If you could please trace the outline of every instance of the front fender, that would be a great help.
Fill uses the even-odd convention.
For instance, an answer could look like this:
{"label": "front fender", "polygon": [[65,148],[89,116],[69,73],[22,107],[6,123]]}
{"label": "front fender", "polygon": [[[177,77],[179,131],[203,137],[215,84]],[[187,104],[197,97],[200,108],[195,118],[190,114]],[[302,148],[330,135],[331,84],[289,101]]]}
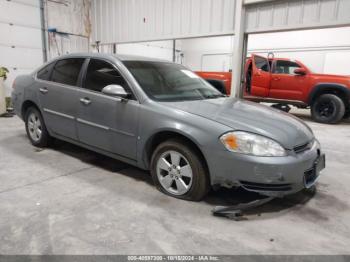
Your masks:
{"label": "front fender", "polygon": [[347,101],[350,101],[350,89],[346,86],[342,84],[334,83],[320,83],[315,86],[310,93],[307,101],[309,105],[311,105],[315,98],[321,93],[326,92],[330,92],[330,93],[334,92],[338,92],[344,95]]}
{"label": "front fender", "polygon": [[143,105],[140,111],[140,120],[138,141],[137,146],[139,168],[148,169],[148,164],[146,160],[148,159],[147,150],[150,142],[154,136],[162,132],[172,132],[185,137],[195,144],[203,154],[206,159],[203,148],[220,148],[221,144],[218,143],[220,135],[230,130],[229,127],[212,121],[202,117],[178,110],[159,105],[160,106],[151,106]]}

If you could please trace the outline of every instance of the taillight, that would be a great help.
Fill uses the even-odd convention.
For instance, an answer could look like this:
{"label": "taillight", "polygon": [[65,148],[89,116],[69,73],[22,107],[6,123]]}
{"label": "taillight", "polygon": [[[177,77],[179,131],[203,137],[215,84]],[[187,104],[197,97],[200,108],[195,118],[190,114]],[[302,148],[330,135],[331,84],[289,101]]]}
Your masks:
{"label": "taillight", "polygon": [[13,80],[12,87],[14,90],[15,86],[15,80]]}

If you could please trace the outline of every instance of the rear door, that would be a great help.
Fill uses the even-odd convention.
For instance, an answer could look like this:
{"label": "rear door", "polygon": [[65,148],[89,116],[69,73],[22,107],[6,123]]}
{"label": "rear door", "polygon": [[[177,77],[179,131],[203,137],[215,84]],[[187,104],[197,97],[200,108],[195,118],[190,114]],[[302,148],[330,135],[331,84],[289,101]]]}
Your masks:
{"label": "rear door", "polygon": [[255,55],[253,55],[252,58],[252,63],[251,82],[250,95],[255,96],[264,97],[268,96],[269,92],[271,75],[270,70],[270,66],[269,62],[267,58]]}
{"label": "rear door", "polygon": [[295,61],[285,60],[276,60],[273,64],[271,79],[271,85],[270,92],[269,96],[272,98],[294,100],[301,100],[303,92],[303,86],[307,85],[307,75],[296,75],[294,72],[295,69],[303,67]]}
{"label": "rear door", "polygon": [[115,84],[124,87],[128,92],[132,93],[127,82],[116,67],[111,63],[107,61],[98,59],[89,59],[86,74],[84,78],[83,87],[79,92],[79,107],[77,119],[77,126],[79,139],[81,142],[109,152],[123,156],[132,160],[136,160],[136,150],[139,104],[133,95],[129,100],[123,100],[118,97],[106,95],[101,92],[104,87],[111,84]]}
{"label": "rear door", "polygon": [[73,139],[77,140],[76,126],[75,122],[78,106],[78,92],[77,87],[80,76],[82,66],[85,58],[66,58],[68,59],[63,59],[49,65],[37,73],[37,81],[39,88],[39,98],[46,126],[51,131],[56,134]]}

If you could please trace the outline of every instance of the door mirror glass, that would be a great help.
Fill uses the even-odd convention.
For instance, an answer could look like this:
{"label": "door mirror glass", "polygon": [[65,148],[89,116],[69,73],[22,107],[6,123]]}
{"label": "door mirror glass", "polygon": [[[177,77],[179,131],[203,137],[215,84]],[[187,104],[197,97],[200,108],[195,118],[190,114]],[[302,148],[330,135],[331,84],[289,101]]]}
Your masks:
{"label": "door mirror glass", "polygon": [[123,87],[119,85],[117,85],[111,84],[113,85],[109,85],[105,86],[102,90],[102,94],[103,93],[110,96],[115,96],[123,98],[127,98],[130,97],[130,93],[127,93]]}
{"label": "door mirror glass", "polygon": [[307,73],[305,69],[303,68],[298,68],[294,70],[294,74],[297,75],[306,75]]}

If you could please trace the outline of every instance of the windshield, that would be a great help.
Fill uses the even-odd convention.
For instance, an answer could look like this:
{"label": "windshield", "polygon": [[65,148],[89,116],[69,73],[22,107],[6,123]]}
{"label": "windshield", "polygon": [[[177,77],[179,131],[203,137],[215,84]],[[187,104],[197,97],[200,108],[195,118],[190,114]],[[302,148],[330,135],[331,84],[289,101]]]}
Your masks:
{"label": "windshield", "polygon": [[148,96],[152,99],[158,101],[173,101],[196,100],[210,99],[225,96],[204,80],[191,71],[181,65],[172,63],[147,61],[124,61],[123,63],[128,69]]}

